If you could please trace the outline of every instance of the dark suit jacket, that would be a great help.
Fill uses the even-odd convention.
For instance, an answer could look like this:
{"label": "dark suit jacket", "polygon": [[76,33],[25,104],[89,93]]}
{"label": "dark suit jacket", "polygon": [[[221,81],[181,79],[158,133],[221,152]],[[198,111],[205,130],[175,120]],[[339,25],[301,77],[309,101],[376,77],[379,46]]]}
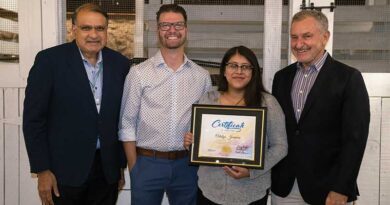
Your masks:
{"label": "dark suit jacket", "polygon": [[71,186],[79,186],[87,180],[96,150],[97,136],[100,136],[100,148],[104,174],[109,183],[117,182],[120,176],[120,166],[126,166],[122,145],[118,140],[118,122],[124,81],[129,69],[129,60],[120,54],[108,48],[102,49],[103,65],[103,84],[100,114],[98,113],[88,79],[79,50],[75,42],[64,44],[44,50],[38,53],[29,74],[24,104],[23,131],[32,173],[36,173],[45,170],[51,170],[55,175],[59,184]]}
{"label": "dark suit jacket", "polygon": [[291,96],[292,85],[297,68],[295,63],[277,72],[274,79],[272,91],[285,113],[288,139],[288,155],[272,169],[272,192],[282,197],[286,197],[290,192],[296,177],[301,194],[306,202],[315,205],[323,205],[330,190],[349,196],[348,201],[354,200],[358,194],[356,181],[364,152],[368,135],[370,115],[368,94],[361,73],[357,70],[339,62],[328,56],[308,96],[299,121],[297,122],[294,113]]}

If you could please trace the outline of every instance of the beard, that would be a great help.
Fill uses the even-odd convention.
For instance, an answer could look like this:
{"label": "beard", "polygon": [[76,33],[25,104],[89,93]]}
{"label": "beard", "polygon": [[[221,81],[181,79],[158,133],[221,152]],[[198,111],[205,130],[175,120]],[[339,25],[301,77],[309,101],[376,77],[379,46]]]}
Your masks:
{"label": "beard", "polygon": [[[179,32],[176,32],[172,33],[167,33],[164,35],[159,35],[159,39],[160,43],[164,48],[171,49],[176,49],[181,47],[185,44],[186,40],[186,36],[182,37],[184,36]],[[167,39],[170,37],[177,37],[177,41],[176,39],[173,43],[172,40]]]}

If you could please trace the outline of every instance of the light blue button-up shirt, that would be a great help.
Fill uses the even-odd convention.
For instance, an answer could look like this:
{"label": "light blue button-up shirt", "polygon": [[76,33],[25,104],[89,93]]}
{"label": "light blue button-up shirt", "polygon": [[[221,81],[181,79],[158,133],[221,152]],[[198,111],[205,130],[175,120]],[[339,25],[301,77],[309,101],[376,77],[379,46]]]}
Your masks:
{"label": "light blue button-up shirt", "polygon": [[[95,65],[90,64],[87,60],[83,55],[81,51],[80,52],[82,59],[88,78],[92,93],[93,93],[94,99],[98,113],[100,110],[101,101],[102,96],[103,78],[103,65],[102,54],[101,50],[98,54],[98,58],[97,61]],[[100,148],[100,143],[99,138],[98,136],[97,144],[97,148]]]}
{"label": "light blue button-up shirt", "polygon": [[185,56],[184,63],[175,71],[168,67],[159,51],[156,55],[146,61],[131,68],[125,82],[122,103],[119,126],[119,139],[122,141],[136,141],[136,145],[143,148],[161,151],[165,151],[184,150],[183,141],[185,132],[190,131],[190,121],[192,104],[197,103],[201,96],[211,89],[211,80],[208,71],[199,66],[190,60]]}

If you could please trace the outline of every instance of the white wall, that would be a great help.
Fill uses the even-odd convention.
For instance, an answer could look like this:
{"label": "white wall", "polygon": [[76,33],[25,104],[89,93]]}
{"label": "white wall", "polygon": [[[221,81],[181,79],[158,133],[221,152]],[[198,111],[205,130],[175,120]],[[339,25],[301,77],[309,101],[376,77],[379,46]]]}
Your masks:
{"label": "white wall", "polygon": [[[62,31],[58,27],[58,22],[62,22],[55,15],[59,5],[47,0],[14,0],[18,2],[19,20],[19,45],[20,63],[0,63],[0,192],[0,205],[23,205],[40,204],[36,189],[36,178],[32,178],[29,172],[29,166],[21,129],[21,123],[25,85],[27,75],[36,54],[40,50],[58,43]],[[390,204],[390,117],[390,74],[363,74],[369,91],[372,117],[371,115],[370,135],[359,178],[361,196],[356,203],[360,205],[372,204],[385,205]],[[223,21],[219,12],[225,13],[235,8],[223,7],[218,8],[197,6],[187,8],[188,13],[195,13],[192,20],[206,20],[211,18],[214,22]],[[120,195],[118,204],[129,205],[130,189],[127,179],[127,185]],[[210,18],[196,14],[197,9],[210,10]],[[154,13],[148,13],[150,8],[146,6],[145,10],[146,20],[154,21]],[[254,16],[258,15],[259,11],[248,7],[249,15]],[[232,21],[242,17],[234,16],[226,21]],[[166,198],[164,204],[167,204]]]}

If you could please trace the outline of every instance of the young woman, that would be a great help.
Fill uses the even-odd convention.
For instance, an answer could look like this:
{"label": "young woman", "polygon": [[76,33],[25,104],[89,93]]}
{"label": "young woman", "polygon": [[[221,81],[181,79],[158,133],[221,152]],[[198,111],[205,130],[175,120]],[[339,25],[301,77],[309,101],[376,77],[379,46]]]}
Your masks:
{"label": "young woman", "polygon": [[[251,50],[243,46],[238,46],[230,49],[226,52],[221,63],[218,91],[211,91],[202,97],[199,102],[201,104],[214,104],[234,106],[260,106],[267,107],[266,137],[265,160],[263,170],[248,169],[243,167],[234,166],[230,167],[226,166],[222,167],[200,166],[198,172],[198,184],[199,188],[198,199],[198,204],[254,204],[267,205],[268,190],[271,184],[271,168],[287,154],[287,143],[284,114],[280,106],[274,97],[266,92],[262,84],[262,77],[261,70],[255,55]],[[187,133],[184,140],[184,145],[188,150],[193,141],[193,134]]]}

